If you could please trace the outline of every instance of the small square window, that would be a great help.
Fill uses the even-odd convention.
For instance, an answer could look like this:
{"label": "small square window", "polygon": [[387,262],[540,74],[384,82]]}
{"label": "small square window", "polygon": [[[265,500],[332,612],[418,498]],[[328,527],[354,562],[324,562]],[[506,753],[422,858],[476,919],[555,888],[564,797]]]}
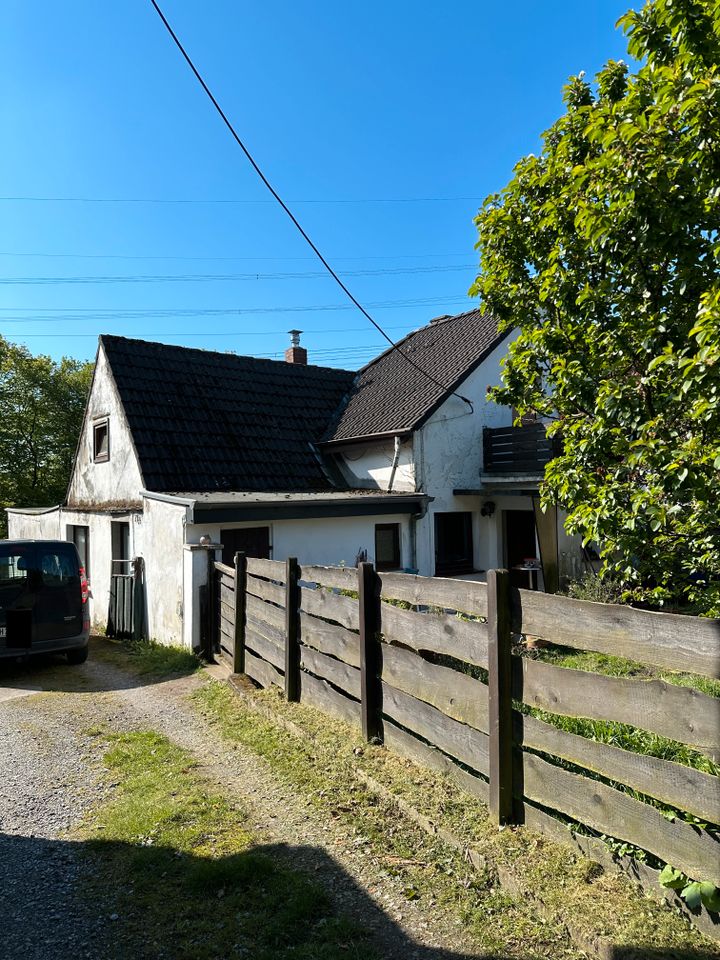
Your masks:
{"label": "small square window", "polygon": [[376,570],[391,570],[400,568],[400,524],[376,524],[375,529],[375,556]]}
{"label": "small square window", "polygon": [[109,424],[107,418],[93,423],[93,457],[95,462],[101,462],[109,460]]}

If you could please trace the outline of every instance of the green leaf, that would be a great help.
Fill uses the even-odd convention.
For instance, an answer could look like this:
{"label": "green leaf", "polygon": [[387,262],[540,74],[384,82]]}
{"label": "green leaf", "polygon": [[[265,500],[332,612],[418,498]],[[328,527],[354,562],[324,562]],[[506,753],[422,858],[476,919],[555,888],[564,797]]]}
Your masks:
{"label": "green leaf", "polygon": [[700,884],[700,893],[703,905],[710,911],[720,913],[720,890],[712,882],[704,882]]}
{"label": "green leaf", "polygon": [[691,910],[696,910],[701,906],[702,900],[702,884],[698,882],[691,882],[682,890],[681,895]]}
{"label": "green leaf", "polygon": [[659,876],[659,882],[665,887],[673,889],[680,889],[687,885],[688,879],[685,874],[668,864],[664,867]]}

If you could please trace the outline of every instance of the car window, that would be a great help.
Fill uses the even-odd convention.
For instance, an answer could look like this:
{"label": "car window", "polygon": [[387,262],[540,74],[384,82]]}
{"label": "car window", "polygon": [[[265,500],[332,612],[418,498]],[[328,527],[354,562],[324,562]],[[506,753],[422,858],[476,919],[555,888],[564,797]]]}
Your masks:
{"label": "car window", "polygon": [[0,582],[16,585],[18,581],[27,580],[29,565],[24,555],[6,551],[0,554]]}
{"label": "car window", "polygon": [[70,584],[78,580],[77,560],[73,553],[61,547],[54,547],[47,549],[39,549],[39,564],[42,575],[43,584],[47,586],[62,586]]}

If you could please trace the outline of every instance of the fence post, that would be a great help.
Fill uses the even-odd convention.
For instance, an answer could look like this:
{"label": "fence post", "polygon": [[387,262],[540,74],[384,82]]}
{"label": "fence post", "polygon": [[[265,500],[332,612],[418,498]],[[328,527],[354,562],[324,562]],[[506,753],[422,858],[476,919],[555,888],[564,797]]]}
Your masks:
{"label": "fence post", "polygon": [[299,570],[297,558],[288,558],[286,562],[286,584],[285,605],[286,619],[285,642],[285,691],[286,699],[290,702],[300,702],[300,655],[299,632]]}
{"label": "fence post", "polygon": [[489,754],[490,767],[489,786],[489,805],[492,818],[499,825],[513,822],[513,741],[512,718],[511,657],[511,603],[509,574],[507,570],[489,570],[487,580],[488,614]]}
{"label": "fence post", "polygon": [[381,665],[380,651],[381,609],[379,587],[379,580],[371,562],[361,562],[358,567],[360,663],[361,675],[361,716],[363,737],[368,742],[383,739],[382,714],[382,688],[380,675]]}
{"label": "fence post", "polygon": [[217,611],[215,559],[214,549],[207,549],[207,570],[206,613],[205,643],[203,653],[208,662],[214,662],[216,636],[216,627]]}
{"label": "fence post", "polygon": [[247,564],[247,559],[244,552],[236,552],[234,558],[235,582],[234,633],[233,656],[233,673],[244,673],[245,667],[245,642],[246,608]]}

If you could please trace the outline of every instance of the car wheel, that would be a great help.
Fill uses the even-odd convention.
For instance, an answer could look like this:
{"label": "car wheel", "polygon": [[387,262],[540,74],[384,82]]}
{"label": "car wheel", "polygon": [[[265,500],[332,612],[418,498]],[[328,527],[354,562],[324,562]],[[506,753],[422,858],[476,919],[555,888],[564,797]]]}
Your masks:
{"label": "car wheel", "polygon": [[83,663],[87,660],[89,651],[88,645],[83,648],[69,650],[66,654],[68,663],[71,665],[79,665]]}

